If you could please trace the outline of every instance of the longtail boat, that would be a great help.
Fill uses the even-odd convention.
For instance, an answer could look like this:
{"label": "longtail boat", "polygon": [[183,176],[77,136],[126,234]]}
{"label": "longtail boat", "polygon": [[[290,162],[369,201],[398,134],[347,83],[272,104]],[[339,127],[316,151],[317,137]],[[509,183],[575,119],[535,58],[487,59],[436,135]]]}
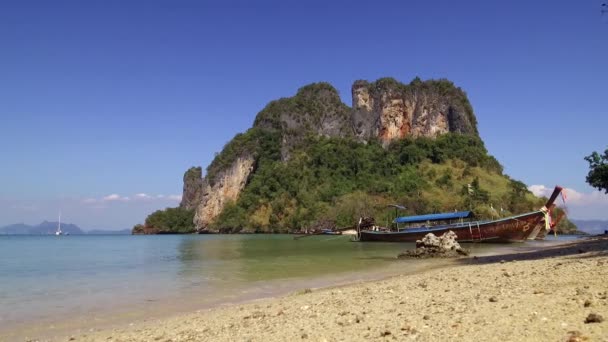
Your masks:
{"label": "longtail boat", "polygon": [[[526,240],[535,232],[538,236],[541,231],[546,232],[550,223],[549,210],[561,191],[561,187],[557,186],[545,205],[539,210],[495,220],[485,221],[463,221],[473,215],[470,211],[402,217],[398,217],[392,222],[398,227],[394,230],[374,226],[365,228],[358,224],[356,240],[361,241],[407,242],[414,242],[421,239],[428,233],[440,235],[451,230],[458,235],[458,242],[521,242]],[[414,224],[423,222],[428,223],[440,223],[436,225],[424,226],[420,225],[404,229],[398,228],[399,223]]]}

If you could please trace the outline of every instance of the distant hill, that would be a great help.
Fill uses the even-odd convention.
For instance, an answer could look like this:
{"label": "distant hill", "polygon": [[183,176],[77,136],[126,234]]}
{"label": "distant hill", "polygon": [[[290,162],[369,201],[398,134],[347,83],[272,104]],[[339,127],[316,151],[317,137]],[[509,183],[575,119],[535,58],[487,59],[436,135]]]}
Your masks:
{"label": "distant hill", "polygon": [[570,219],[570,221],[574,223],[578,228],[580,230],[587,232],[591,234],[603,234],[605,230],[608,230],[608,220],[590,220]]}
{"label": "distant hill", "polygon": [[[58,224],[58,222],[43,221],[43,222],[39,224],[34,226],[28,225],[22,223],[9,225],[4,227],[0,228],[0,235],[50,235],[55,234]],[[85,234],[81,228],[74,224],[62,223],[61,226],[61,230],[65,233],[72,235],[80,235]]]}
{"label": "distant hill", "polygon": [[[37,225],[29,225],[21,223],[0,227],[0,235],[54,235],[58,224],[57,222],[44,221]],[[131,229],[115,230],[95,230],[85,231],[75,224],[62,223],[61,228],[63,232],[72,235],[126,235],[131,234]]]}

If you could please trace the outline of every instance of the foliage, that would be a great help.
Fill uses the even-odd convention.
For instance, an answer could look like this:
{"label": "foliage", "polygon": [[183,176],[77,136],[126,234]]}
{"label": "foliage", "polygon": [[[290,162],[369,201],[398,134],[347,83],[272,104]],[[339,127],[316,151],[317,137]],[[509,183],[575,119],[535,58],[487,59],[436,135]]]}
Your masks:
{"label": "foliage", "polygon": [[[387,205],[395,203],[405,205],[407,210],[398,214],[417,214],[473,208],[489,218],[492,213],[489,206],[492,202],[508,211],[525,211],[534,209],[537,204],[521,182],[515,183],[517,191],[511,190],[509,179],[502,175],[502,167],[489,155],[480,139],[471,136],[456,134],[446,134],[433,139],[427,138],[409,139],[395,142],[386,149],[378,142],[360,143],[352,139],[308,136],[287,161],[282,161],[277,152],[270,148],[258,150],[257,155],[256,169],[236,202],[228,204],[211,225],[217,230],[272,232],[303,229],[322,219],[335,220],[339,226],[351,226],[360,215],[374,216],[380,222],[391,221],[395,213],[386,209]],[[474,190],[472,195],[462,192],[462,187],[471,184]]]}
{"label": "foliage", "polygon": [[[253,128],[231,140],[207,168],[206,182],[212,186],[239,157],[254,157],[254,168],[237,200],[224,206],[223,210],[215,219],[210,228],[222,231],[272,232],[303,229],[321,220],[336,221],[339,226],[352,225],[360,214],[376,217],[379,222],[390,221],[396,213],[385,210],[388,204],[401,204],[407,208],[402,214],[419,214],[446,211],[473,209],[482,218],[521,212],[538,208],[538,201],[521,182],[514,181],[503,175],[503,168],[495,158],[489,155],[482,141],[477,134],[477,123],[471,106],[464,91],[445,79],[425,81],[416,78],[408,85],[391,78],[383,78],[374,82],[356,81],[354,87],[366,87],[373,97],[389,94],[399,97],[434,96],[447,100],[446,115],[452,130],[468,134],[450,133],[431,138],[421,137],[394,141],[384,148],[379,141],[360,142],[356,140],[350,118],[351,109],[343,104],[336,89],[326,83],[316,83],[300,88],[295,96],[270,102],[256,117]],[[491,205],[501,208],[500,213]]]}
{"label": "foliage", "polygon": [[229,143],[225,145],[221,153],[217,155],[207,169],[206,179],[210,185],[214,184],[221,171],[230,167],[238,158],[251,155],[258,159],[269,159],[276,160],[280,159],[280,135],[276,132],[260,129],[255,127],[243,133],[237,134]]}
{"label": "foliage", "polygon": [[[180,207],[175,208],[167,208],[163,210],[158,210],[148,216],[145,221],[145,228],[155,228],[164,233],[190,233],[196,231],[193,223],[194,215],[194,210],[190,210]],[[137,228],[143,228],[142,226]]]}
{"label": "foliage", "polygon": [[[341,117],[343,122],[347,122],[349,115],[349,109],[341,100],[337,90],[331,84],[324,82],[318,82],[300,88],[295,96],[288,98],[282,98],[278,100],[270,102],[263,110],[258,113],[254,122],[254,127],[281,131],[289,128],[290,123],[306,130],[311,130],[315,128],[320,127],[324,119],[331,117]],[[349,131],[349,127],[341,127],[341,131]]]}
{"label": "foliage", "polygon": [[588,156],[584,158],[589,164],[590,170],[586,178],[587,183],[593,187],[608,194],[608,149],[606,149],[603,155],[601,155],[595,151]]}

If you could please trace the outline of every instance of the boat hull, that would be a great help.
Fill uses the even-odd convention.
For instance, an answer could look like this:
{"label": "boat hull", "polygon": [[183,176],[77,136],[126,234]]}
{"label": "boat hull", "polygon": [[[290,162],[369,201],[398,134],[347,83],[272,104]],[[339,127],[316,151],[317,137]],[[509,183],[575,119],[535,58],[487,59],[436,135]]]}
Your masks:
{"label": "boat hull", "polygon": [[456,234],[459,242],[523,242],[531,235],[540,222],[544,217],[543,211],[537,211],[493,221],[474,222],[426,228],[415,228],[398,231],[384,231],[362,230],[359,234],[359,241],[405,242],[414,242],[421,239],[428,233],[432,233],[438,236],[451,230]]}
{"label": "boat hull", "polygon": [[545,228],[543,226],[537,235],[534,239],[537,240],[544,240],[547,235],[548,234],[550,230],[548,230]]}

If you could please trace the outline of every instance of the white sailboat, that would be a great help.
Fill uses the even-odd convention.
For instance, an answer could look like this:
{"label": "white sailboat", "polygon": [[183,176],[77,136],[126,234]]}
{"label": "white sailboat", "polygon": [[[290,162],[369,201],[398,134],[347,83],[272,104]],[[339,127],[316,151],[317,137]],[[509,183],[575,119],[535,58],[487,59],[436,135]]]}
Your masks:
{"label": "white sailboat", "polygon": [[55,233],[56,236],[63,235],[63,233],[61,229],[61,213],[59,213],[58,225],[57,229]]}

